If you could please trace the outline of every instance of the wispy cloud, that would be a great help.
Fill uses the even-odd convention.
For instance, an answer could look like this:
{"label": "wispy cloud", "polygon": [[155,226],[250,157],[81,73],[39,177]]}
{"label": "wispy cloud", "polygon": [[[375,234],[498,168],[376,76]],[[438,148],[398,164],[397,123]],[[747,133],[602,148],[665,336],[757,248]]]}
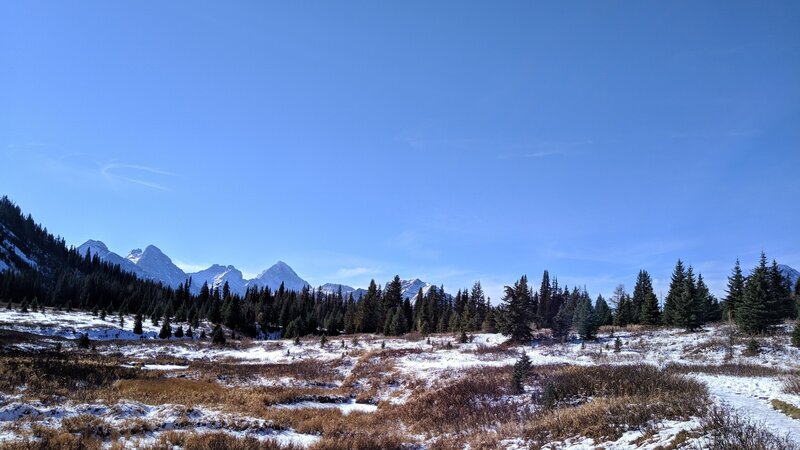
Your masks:
{"label": "wispy cloud", "polygon": [[156,181],[146,178],[147,175],[168,176],[175,176],[175,174],[157,168],[141,165],[114,163],[107,163],[101,169],[100,174],[107,180],[112,183],[122,181],[160,190],[169,191],[170,189]]}

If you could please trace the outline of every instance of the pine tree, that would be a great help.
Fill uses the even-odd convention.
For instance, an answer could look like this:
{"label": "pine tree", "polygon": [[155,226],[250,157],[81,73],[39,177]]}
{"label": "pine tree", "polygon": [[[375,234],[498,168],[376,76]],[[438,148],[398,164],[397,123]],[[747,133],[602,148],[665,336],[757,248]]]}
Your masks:
{"label": "pine tree", "polygon": [[702,316],[703,314],[702,323],[715,322],[721,320],[722,316],[720,305],[716,298],[709,290],[703,279],[702,274],[698,274],[696,294],[702,308]]}
{"label": "pine tree", "polygon": [[161,329],[159,333],[159,338],[162,339],[167,339],[171,337],[172,335],[172,331],[170,323],[169,317],[165,315]]}
{"label": "pine tree", "polygon": [[514,393],[519,394],[524,393],[524,383],[530,375],[532,364],[530,359],[523,350],[519,360],[515,363],[512,378],[512,389]]}
{"label": "pine tree", "polygon": [[133,333],[135,334],[142,335],[143,333],[142,315],[141,313],[137,313],[135,317],[135,320],[133,329]]}
{"label": "pine tree", "polygon": [[644,325],[659,325],[661,322],[661,314],[658,300],[654,292],[651,283],[649,289],[645,289],[645,294],[640,313],[640,323]]}
{"label": "pine tree", "polygon": [[685,275],[683,288],[680,297],[677,301],[673,315],[675,325],[683,328],[689,332],[695,331],[701,327],[703,323],[705,312],[705,304],[701,300],[698,293],[697,286],[691,265],[687,270]]}
{"label": "pine tree", "polygon": [[546,269],[543,274],[539,292],[537,309],[535,317],[537,324],[540,328],[549,328],[551,324],[550,321],[551,314],[550,310],[552,294],[552,289],[549,278],[549,273]]}
{"label": "pine tree", "polygon": [[81,348],[86,349],[90,347],[91,343],[89,338],[88,333],[83,333],[79,339],[78,342],[78,347]]}
{"label": "pine tree", "polygon": [[512,340],[517,343],[528,343],[532,338],[530,326],[532,320],[530,307],[531,295],[527,282],[527,278],[524,274],[514,285],[505,287],[505,295],[502,300],[504,307],[504,316],[502,319],[500,331],[504,334],[510,335]]}
{"label": "pine tree", "polygon": [[800,347],[800,321],[796,321],[793,328],[791,338],[791,342],[794,347]]}
{"label": "pine tree", "polygon": [[773,304],[772,297],[770,293],[770,280],[769,271],[766,264],[766,255],[762,252],[759,264],[747,279],[745,284],[744,295],[740,304],[736,311],[736,322],[741,330],[750,334],[761,334],[780,322],[779,317],[774,312],[777,305]]}
{"label": "pine tree", "polygon": [[777,307],[776,313],[781,319],[785,318],[796,319],[796,310],[788,280],[783,275],[778,267],[777,263],[774,259],[769,271],[770,283],[770,292],[773,298],[772,301]]}
{"label": "pine tree", "polygon": [[656,325],[660,323],[660,313],[658,301],[653,289],[652,280],[648,272],[644,270],[639,271],[633,293],[633,301],[636,323],[647,325]]}
{"label": "pine tree", "polygon": [[686,271],[681,260],[678,259],[672,275],[668,293],[665,300],[662,318],[664,325],[681,326],[677,324],[676,311],[683,295],[683,290],[685,287]]}
{"label": "pine tree", "polygon": [[194,332],[192,327],[190,325],[187,329],[186,333],[186,337],[190,339],[193,339],[194,335]]}
{"label": "pine tree", "polygon": [[[214,328],[212,335],[212,344],[217,345],[225,345],[226,341],[221,325],[217,324]],[[202,334],[201,332],[201,338],[204,338],[203,333],[204,335],[204,329]]]}
{"label": "pine tree", "polygon": [[745,278],[743,275],[739,259],[737,258],[732,274],[728,278],[727,288],[726,291],[727,295],[723,303],[723,312],[725,315],[726,319],[736,319],[736,312],[744,297]]}
{"label": "pine tree", "polygon": [[608,304],[602,295],[598,295],[595,304],[594,308],[598,323],[599,326],[609,325],[613,325],[613,318],[612,311]]}
{"label": "pine tree", "polygon": [[184,333],[182,325],[179,325],[174,334],[175,337],[178,338],[183,338],[184,334]]}
{"label": "pine tree", "polygon": [[481,328],[482,331],[488,333],[496,333],[496,328],[494,310],[489,303],[489,300],[487,300],[487,306]]}
{"label": "pine tree", "polygon": [[592,340],[596,339],[598,328],[599,330],[599,320],[592,306],[589,297],[579,300],[574,316],[573,322],[580,338],[584,340]]}

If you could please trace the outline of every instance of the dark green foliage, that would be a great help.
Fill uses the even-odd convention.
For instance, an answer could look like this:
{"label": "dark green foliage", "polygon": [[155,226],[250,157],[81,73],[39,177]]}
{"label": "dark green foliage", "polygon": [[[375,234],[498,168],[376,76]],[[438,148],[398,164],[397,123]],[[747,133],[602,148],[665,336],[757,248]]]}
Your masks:
{"label": "dark green foliage", "polygon": [[178,338],[183,338],[184,336],[184,331],[182,325],[179,325],[174,334],[175,337]]}
{"label": "dark green foliage", "polygon": [[784,278],[778,267],[777,263],[774,259],[769,270],[770,284],[770,291],[773,302],[777,309],[777,314],[782,318],[796,318],[796,309],[794,301],[792,297],[788,279]]}
{"label": "dark green foliage", "polygon": [[659,303],[653,289],[652,280],[648,272],[642,269],[638,275],[633,294],[633,301],[635,310],[638,311],[638,323],[645,325],[658,325],[661,321],[661,313],[659,307]]}
{"label": "dark green foliage", "polygon": [[622,342],[620,338],[618,337],[616,337],[614,343],[614,351],[615,353],[619,353],[621,350],[622,346]]}
{"label": "dark green foliage", "polygon": [[141,313],[137,313],[135,317],[134,325],[133,329],[133,333],[141,335],[142,333],[143,335],[143,329],[142,320],[143,318]]}
{"label": "dark green foliage", "polygon": [[459,343],[464,344],[468,342],[469,340],[469,339],[465,331],[463,330],[462,329],[460,335],[459,339]]}
{"label": "dark green foliage", "polygon": [[160,339],[167,339],[171,337],[172,335],[172,331],[170,323],[169,317],[165,316],[163,322],[162,326],[158,335]]}
{"label": "dark green foliage", "polygon": [[328,339],[326,335],[324,334],[322,334],[320,338],[320,347],[324,348],[328,342]]}
{"label": "dark green foliage", "polygon": [[677,314],[677,310],[679,307],[685,286],[686,271],[681,260],[678,260],[672,274],[668,293],[665,300],[662,318],[664,325],[676,326],[678,321]]}
{"label": "dark green foliage", "polygon": [[795,323],[792,332],[791,338],[791,342],[794,347],[800,347],[800,323],[796,322]]}
{"label": "dark green foliage", "polygon": [[[225,345],[226,339],[223,331],[221,325],[217,324],[214,328],[212,335],[212,344],[217,345]],[[205,338],[204,337],[204,330],[201,334],[201,339]]]}
{"label": "dark green foliage", "polygon": [[613,325],[613,318],[612,311],[605,299],[600,295],[598,295],[594,307],[598,322],[599,326],[609,325]]}
{"label": "dark green foliage", "polygon": [[743,298],[735,313],[736,322],[741,330],[750,334],[758,334],[763,333],[781,322],[781,307],[772,291],[772,278],[767,267],[765,254],[762,252],[759,265],[753,271],[746,281]]}
{"label": "dark green foliage", "polygon": [[736,319],[736,312],[743,300],[744,296],[745,278],[742,272],[739,259],[737,258],[732,274],[728,278],[727,289],[726,291],[727,295],[723,302],[722,309],[726,319]]}
{"label": "dark green foliage", "polygon": [[748,342],[745,351],[742,353],[746,356],[757,356],[760,352],[760,346],[759,342],[755,339],[751,338]]}
{"label": "dark green foliage", "polygon": [[615,290],[613,299],[616,304],[616,308],[614,316],[614,325],[624,327],[635,322],[634,321],[636,316],[633,303],[631,297],[627,294],[623,285],[619,285]]}
{"label": "dark green foliage", "polygon": [[702,308],[703,323],[714,322],[719,322],[722,318],[722,310],[720,305],[716,298],[709,290],[703,279],[702,274],[699,274],[697,280],[696,292],[697,300]]}
{"label": "dark green foliage", "polygon": [[675,326],[681,327],[690,332],[695,331],[701,327],[704,322],[705,312],[705,304],[698,294],[697,285],[691,265],[687,270],[684,279],[684,285],[673,315],[673,319]]}
{"label": "dark green foliage", "polygon": [[[200,333],[199,338],[201,340],[205,340],[206,338],[207,337],[204,329],[202,329]],[[224,335],[223,338],[224,340]],[[223,342],[224,344],[224,341]]]}
{"label": "dark green foliage", "polygon": [[502,300],[503,304],[503,316],[499,328],[502,333],[510,336],[513,341],[517,343],[527,343],[532,339],[531,328],[530,328],[532,321],[531,306],[532,296],[527,283],[527,277],[523,275],[514,285],[505,287],[505,295]]}
{"label": "dark green foliage", "polygon": [[532,365],[531,361],[525,352],[523,351],[518,361],[514,365],[514,369],[512,375],[511,385],[513,393],[520,394],[524,392],[524,383],[530,375]]}
{"label": "dark green foliage", "polygon": [[78,342],[78,347],[80,348],[87,349],[90,347],[91,343],[89,338],[88,333],[83,333],[79,339]]}
{"label": "dark green foliage", "polygon": [[573,320],[573,323],[580,338],[586,340],[592,340],[596,339],[597,333],[599,326],[599,321],[591,302],[588,297],[580,300],[577,305]]}
{"label": "dark green foliage", "polygon": [[192,339],[194,336],[194,332],[191,326],[190,325],[187,329],[185,336],[188,338]]}

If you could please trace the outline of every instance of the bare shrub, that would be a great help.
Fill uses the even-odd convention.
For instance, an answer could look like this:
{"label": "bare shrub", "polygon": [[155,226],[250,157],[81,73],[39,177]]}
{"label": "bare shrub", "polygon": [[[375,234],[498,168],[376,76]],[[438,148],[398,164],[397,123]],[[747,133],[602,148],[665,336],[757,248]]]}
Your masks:
{"label": "bare shrub", "polygon": [[734,414],[728,408],[712,406],[703,418],[702,425],[708,442],[703,445],[703,449],[714,450],[795,450],[799,447],[787,438],[775,435],[762,426]]}

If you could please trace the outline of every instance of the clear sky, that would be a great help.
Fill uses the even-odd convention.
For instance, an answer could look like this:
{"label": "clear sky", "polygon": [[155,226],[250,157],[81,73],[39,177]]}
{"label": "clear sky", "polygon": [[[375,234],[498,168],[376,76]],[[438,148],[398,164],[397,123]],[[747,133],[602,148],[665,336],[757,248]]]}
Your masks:
{"label": "clear sky", "polygon": [[609,294],[619,282],[631,289],[638,269],[649,269],[663,295],[674,261],[680,257],[704,274],[718,295],[737,256],[750,268],[762,249],[772,258],[800,269],[800,2],[671,1],[469,2],[147,1],[3,2],[0,6],[0,190],[73,246],[95,237],[120,254],[153,242],[187,270],[216,263],[233,264],[250,276],[282,259],[313,285],[334,281],[364,287],[370,278],[417,277],[456,290],[480,279],[496,300],[501,287],[525,273],[536,283],[546,267],[565,285],[586,285],[591,295]]}

